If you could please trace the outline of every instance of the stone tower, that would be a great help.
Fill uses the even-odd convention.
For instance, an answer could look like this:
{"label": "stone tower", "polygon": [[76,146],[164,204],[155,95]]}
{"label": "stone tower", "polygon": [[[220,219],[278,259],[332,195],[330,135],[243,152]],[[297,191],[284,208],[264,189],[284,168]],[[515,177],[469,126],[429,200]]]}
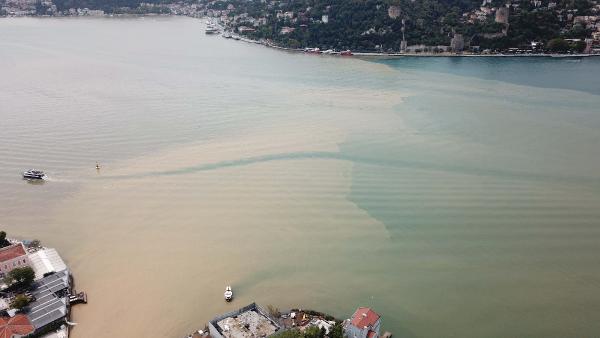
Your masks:
{"label": "stone tower", "polygon": [[453,52],[458,53],[462,52],[464,49],[464,39],[462,34],[454,34],[453,38],[452,38],[450,46]]}
{"label": "stone tower", "polygon": [[509,8],[503,6],[498,8],[495,14],[495,22],[503,24],[508,24],[509,18]]}

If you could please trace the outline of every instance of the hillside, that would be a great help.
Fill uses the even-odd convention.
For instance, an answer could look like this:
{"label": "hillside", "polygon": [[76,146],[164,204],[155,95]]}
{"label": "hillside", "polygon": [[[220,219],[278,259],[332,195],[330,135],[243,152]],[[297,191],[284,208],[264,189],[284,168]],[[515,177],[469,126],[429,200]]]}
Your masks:
{"label": "hillside", "polygon": [[183,1],[161,0],[0,0],[0,15],[91,15],[114,14],[170,14],[215,17],[230,30],[257,40],[266,40],[281,46],[296,48],[317,47],[323,49],[392,52],[404,50],[415,52],[459,51],[468,50],[482,51],[487,49],[501,51],[513,48],[559,52],[576,52],[589,51],[600,43],[600,0],[286,0],[276,1],[222,0],[217,1],[197,0]]}

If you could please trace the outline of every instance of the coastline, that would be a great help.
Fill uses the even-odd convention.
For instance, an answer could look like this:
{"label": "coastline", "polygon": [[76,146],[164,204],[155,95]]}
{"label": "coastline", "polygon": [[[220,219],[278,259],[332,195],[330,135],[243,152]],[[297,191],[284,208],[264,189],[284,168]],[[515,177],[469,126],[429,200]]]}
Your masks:
{"label": "coastline", "polygon": [[[301,48],[291,48],[278,45],[264,41],[251,39],[238,34],[238,38],[233,40],[262,45],[267,47],[290,52],[339,56],[352,56],[362,58],[393,59],[405,57],[502,57],[535,58],[539,57],[548,58],[570,58],[599,57],[600,54],[585,54],[581,53],[575,54],[551,53],[513,54],[497,53],[483,54],[467,53],[452,53],[448,52],[436,53],[422,52],[424,53],[412,53],[394,52],[390,53],[374,52],[352,52],[352,55],[343,55],[338,51],[327,53],[321,51],[317,52],[306,52],[306,50]],[[5,18],[82,18],[133,18],[156,17],[175,17],[182,16],[204,20],[210,20],[210,17],[190,15],[149,13],[145,14],[127,13],[121,14],[87,15],[10,15],[0,16],[0,19]],[[218,26],[220,31],[216,36],[221,36],[226,29],[220,24],[213,21],[212,23]]]}
{"label": "coastline", "polygon": [[333,52],[329,53],[319,52],[308,52],[304,49],[289,48],[262,41],[255,40],[240,36],[240,38],[234,40],[255,44],[262,45],[266,47],[285,51],[289,52],[311,54],[338,56],[366,58],[370,58],[393,59],[405,57],[487,57],[510,57],[527,58],[531,57],[556,58],[570,58],[593,57],[600,57],[600,54],[571,54],[549,53],[523,54],[506,54],[502,53],[494,54],[453,53],[400,53],[402,52],[392,53],[362,52],[352,52],[352,55],[341,55],[341,52]]}
{"label": "coastline", "polygon": [[[75,280],[73,274],[58,252],[53,248],[42,246],[38,240],[23,240],[3,237],[3,245],[0,249],[3,253],[2,260],[4,267],[3,275],[22,269],[19,273],[28,273],[32,275],[22,281],[3,282],[0,303],[3,307],[2,320],[15,320],[22,324],[24,335],[43,338],[68,338],[72,326],[77,324],[71,322],[71,310],[74,305],[87,302],[87,296],[84,291],[78,293],[75,289]],[[24,305],[12,305],[15,300],[24,295],[29,298]],[[14,268],[5,272],[12,261]]]}
{"label": "coastline", "polygon": [[[515,54],[495,53],[485,54],[463,53],[452,53],[448,52],[438,53],[411,53],[395,52],[391,53],[373,52],[356,52],[352,51],[350,55],[344,55],[339,51],[327,52],[316,50],[309,51],[303,48],[291,48],[278,45],[267,41],[251,39],[238,34],[233,40],[260,45],[271,48],[290,52],[323,55],[366,58],[389,59],[393,59],[405,57],[512,57],[527,58],[531,57],[556,58],[575,58],[600,56],[600,54],[585,54],[581,53],[575,54],[547,53]],[[219,23],[212,21],[211,23],[219,28],[219,34],[214,34],[222,37],[228,27],[224,27]],[[211,21],[210,18],[202,17],[203,20]]]}

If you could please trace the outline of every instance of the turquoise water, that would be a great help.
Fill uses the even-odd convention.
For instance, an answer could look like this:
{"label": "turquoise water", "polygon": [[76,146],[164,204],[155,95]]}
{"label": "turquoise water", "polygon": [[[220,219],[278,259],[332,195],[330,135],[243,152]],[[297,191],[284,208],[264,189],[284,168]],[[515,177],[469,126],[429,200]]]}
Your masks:
{"label": "turquoise water", "polygon": [[600,71],[600,57],[574,57],[570,58],[536,57],[455,57],[425,58],[408,57],[403,59],[380,61],[382,63],[398,69],[411,69],[451,74],[482,79],[506,82],[521,85],[544,88],[566,89],[591,93],[596,95],[600,94],[600,79],[597,75]]}
{"label": "turquoise water", "polygon": [[[213,316],[252,301],[284,307],[312,307],[346,318],[358,306],[372,306],[383,315],[383,327],[398,337],[592,337],[600,332],[600,87],[600,59],[455,58],[406,58],[378,61],[295,54],[203,35],[201,21],[185,18],[83,19],[8,19],[0,21],[0,222],[12,234],[37,238],[60,250],[93,302],[76,309],[74,337],[180,337],[200,327]],[[31,167],[45,168],[51,179],[41,186],[20,181],[19,171]],[[237,293],[235,304],[222,304],[222,286],[232,283]],[[94,169],[96,160],[103,165],[99,174]],[[121,301],[134,295],[136,303]]]}
{"label": "turquoise water", "polygon": [[389,297],[380,301],[379,306],[403,314],[388,320],[407,337],[436,336],[559,337],[594,336],[600,328],[592,324],[600,309],[598,300],[592,291],[600,286],[597,273],[600,261],[597,257],[599,228],[600,184],[598,154],[600,117],[598,113],[600,61],[590,59],[575,63],[567,60],[484,58],[408,58],[381,62],[405,77],[399,87],[412,92],[405,104],[396,107],[396,112],[409,127],[381,138],[346,143],[342,151],[374,158],[373,163],[359,163],[354,167],[351,200],[386,225],[394,245],[377,250],[381,260],[389,262],[384,268],[373,271],[384,284],[394,275],[388,286]]}

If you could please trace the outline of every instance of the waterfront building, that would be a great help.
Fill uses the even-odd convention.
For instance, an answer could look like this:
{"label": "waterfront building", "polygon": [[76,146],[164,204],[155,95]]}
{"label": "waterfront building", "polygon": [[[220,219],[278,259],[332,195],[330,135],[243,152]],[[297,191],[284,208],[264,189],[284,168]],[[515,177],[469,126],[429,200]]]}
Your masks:
{"label": "waterfront building", "polygon": [[70,277],[68,270],[52,274],[34,282],[33,287],[32,295],[36,301],[29,304],[28,308],[27,317],[35,329],[35,333],[43,332],[63,325],[68,314],[69,299]]}
{"label": "waterfront building", "polygon": [[0,278],[4,277],[7,274],[14,269],[31,265],[29,258],[28,258],[26,250],[22,243],[18,243],[0,249]]}
{"label": "waterfront building", "polygon": [[35,279],[38,280],[42,278],[46,275],[53,272],[58,272],[63,271],[68,268],[56,250],[52,248],[44,248],[28,255],[31,265],[35,273]]}
{"label": "waterfront building", "polygon": [[371,309],[366,307],[359,307],[352,316],[351,318],[344,321],[344,335],[349,338],[380,338],[381,319],[379,315]]}
{"label": "waterfront building", "polygon": [[240,309],[222,315],[215,318],[208,323],[209,333],[212,338],[250,338],[267,337],[272,335],[281,329],[279,324],[269,316],[267,312],[255,303],[253,303]]}

